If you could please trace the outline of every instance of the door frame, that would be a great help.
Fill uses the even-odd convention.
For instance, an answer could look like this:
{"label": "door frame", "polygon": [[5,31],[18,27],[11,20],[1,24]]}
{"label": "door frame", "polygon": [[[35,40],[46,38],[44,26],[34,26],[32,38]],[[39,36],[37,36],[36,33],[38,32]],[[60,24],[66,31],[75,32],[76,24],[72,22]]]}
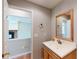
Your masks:
{"label": "door frame", "polygon": [[[12,8],[20,10],[32,12],[31,13],[32,25],[32,40],[31,38],[32,44],[31,43],[32,48],[31,59],[33,59],[33,12],[34,14],[33,10],[22,8],[21,8],[14,6],[9,6]],[[8,21],[7,20],[6,18],[3,22],[3,25],[4,24],[8,26],[8,24],[5,24],[4,21]],[[6,34],[8,31],[8,27],[7,29]],[[5,32],[5,29],[3,27],[4,30]],[[6,17],[7,18],[8,14]],[[2,26],[4,27],[6,26]],[[6,40],[5,38],[4,40]],[[8,3],[8,2],[7,1],[7,3]],[[9,7],[8,6],[8,8],[9,8]],[[7,39],[8,39],[8,38],[7,37]]]}

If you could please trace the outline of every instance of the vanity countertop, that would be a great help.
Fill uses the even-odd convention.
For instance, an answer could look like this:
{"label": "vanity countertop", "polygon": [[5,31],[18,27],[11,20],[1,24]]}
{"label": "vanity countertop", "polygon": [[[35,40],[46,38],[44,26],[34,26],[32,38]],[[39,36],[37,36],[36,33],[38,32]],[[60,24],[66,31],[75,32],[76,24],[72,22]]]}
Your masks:
{"label": "vanity countertop", "polygon": [[62,44],[58,44],[58,42],[56,41],[49,41],[43,42],[44,45],[52,51],[62,58],[71,52],[76,49],[76,43],[63,40],[61,40]]}

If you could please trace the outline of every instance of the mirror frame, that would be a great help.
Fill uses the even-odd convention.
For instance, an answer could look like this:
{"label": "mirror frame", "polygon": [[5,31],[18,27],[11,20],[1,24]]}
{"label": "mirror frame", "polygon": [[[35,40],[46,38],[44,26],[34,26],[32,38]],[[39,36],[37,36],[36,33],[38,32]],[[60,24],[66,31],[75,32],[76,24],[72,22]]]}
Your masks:
{"label": "mirror frame", "polygon": [[71,35],[70,39],[66,39],[69,41],[73,41],[74,39],[74,18],[73,9],[70,9],[70,10],[64,13],[60,14],[56,16],[56,38],[58,38],[63,39],[57,36],[57,17],[59,17],[65,15],[70,15],[71,24],[70,27],[71,25],[70,33],[71,33],[70,37]]}

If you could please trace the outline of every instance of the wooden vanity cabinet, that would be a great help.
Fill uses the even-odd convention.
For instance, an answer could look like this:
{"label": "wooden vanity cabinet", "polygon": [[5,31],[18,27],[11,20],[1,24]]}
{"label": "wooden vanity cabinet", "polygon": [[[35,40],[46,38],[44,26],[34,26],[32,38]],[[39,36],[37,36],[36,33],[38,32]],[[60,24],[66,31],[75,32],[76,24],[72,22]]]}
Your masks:
{"label": "wooden vanity cabinet", "polygon": [[72,51],[71,53],[66,56],[62,58],[49,49],[47,47],[43,47],[43,59],[76,59],[76,50]]}

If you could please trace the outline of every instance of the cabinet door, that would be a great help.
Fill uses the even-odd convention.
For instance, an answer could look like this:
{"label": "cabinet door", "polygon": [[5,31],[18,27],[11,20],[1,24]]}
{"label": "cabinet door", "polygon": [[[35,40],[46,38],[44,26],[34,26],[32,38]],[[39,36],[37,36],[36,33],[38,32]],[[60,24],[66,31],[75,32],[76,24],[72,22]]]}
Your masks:
{"label": "cabinet door", "polygon": [[54,55],[52,55],[53,59],[60,59],[58,56]]}
{"label": "cabinet door", "polygon": [[49,59],[49,56],[46,50],[44,50],[44,59]]}
{"label": "cabinet door", "polygon": [[49,59],[53,59],[55,58],[51,58],[53,57],[49,55]]}
{"label": "cabinet door", "polygon": [[44,48],[44,59],[59,59],[61,58],[54,53],[53,52],[53,51],[48,50],[50,49]]}
{"label": "cabinet door", "polygon": [[53,53],[54,54],[49,54],[49,59],[60,59],[58,56]]}
{"label": "cabinet door", "polygon": [[77,52],[75,49],[74,51],[69,54],[62,59],[77,59],[77,54],[76,56]]}

